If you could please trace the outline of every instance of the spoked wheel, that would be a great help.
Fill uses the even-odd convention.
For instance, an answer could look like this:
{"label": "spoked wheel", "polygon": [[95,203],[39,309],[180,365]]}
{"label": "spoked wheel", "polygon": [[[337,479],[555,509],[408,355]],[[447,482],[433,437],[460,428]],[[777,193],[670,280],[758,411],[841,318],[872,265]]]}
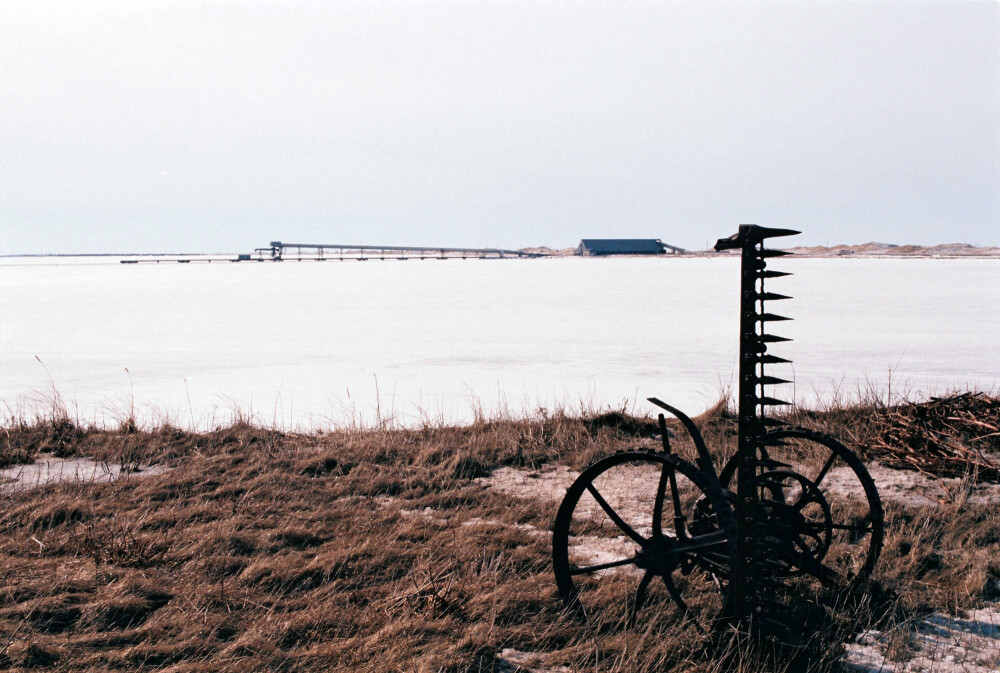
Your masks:
{"label": "spoked wheel", "polygon": [[735,525],[731,509],[715,481],[692,465],[670,454],[635,450],[606,457],[587,468],[569,488],[556,517],[553,534],[553,559],[556,582],[562,599],[588,619],[615,623],[634,619],[643,608],[650,614],[664,614],[672,602],[678,615],[705,630],[722,612],[728,575],[735,553]]}
{"label": "spoked wheel", "polygon": [[[810,575],[832,585],[847,585],[867,579],[872,572],[881,550],[884,534],[884,519],[882,505],[874,482],[859,457],[838,441],[827,435],[799,428],[778,429],[767,434],[759,477],[760,497],[765,512],[769,542],[778,550],[786,550],[784,555],[773,555],[775,562],[774,573],[785,577]],[[735,461],[731,459],[719,476],[724,489],[733,479]]]}

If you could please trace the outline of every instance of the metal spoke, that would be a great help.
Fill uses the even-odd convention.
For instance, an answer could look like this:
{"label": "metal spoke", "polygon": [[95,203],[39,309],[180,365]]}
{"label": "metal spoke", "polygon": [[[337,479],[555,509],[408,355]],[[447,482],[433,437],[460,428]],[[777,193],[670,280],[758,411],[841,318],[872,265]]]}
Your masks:
{"label": "metal spoke", "polygon": [[[796,534],[793,543],[798,547],[799,547],[802,553],[807,554],[811,557],[814,557],[813,549],[810,547],[807,541],[802,534]],[[812,536],[815,541],[821,545],[822,545],[822,541],[819,537]]]}
{"label": "metal spoke", "polygon": [[634,618],[645,602],[648,588],[654,576],[654,572],[651,570],[647,570],[640,582],[637,588],[632,607],[632,617]]}
{"label": "metal spoke", "polygon": [[821,539],[822,535],[826,532],[826,524],[819,522],[806,521],[800,529],[812,538]]}
{"label": "metal spoke", "polygon": [[689,609],[670,575],[663,575],[662,578],[668,592],[671,597],[681,610],[682,614],[688,614]]}
{"label": "metal spoke", "polygon": [[636,557],[631,557],[631,558],[614,561],[590,566],[570,568],[569,573],[571,575],[576,575],[594,572],[626,565],[633,564],[636,562]]}
{"label": "metal spoke", "polygon": [[687,605],[683,599],[672,578],[670,575],[664,575],[662,578],[669,594],[673,600],[677,603],[680,609],[682,617],[688,619],[693,627],[701,634],[705,633],[704,629],[694,619],[690,617],[690,611]]}
{"label": "metal spoke", "polygon": [[658,484],[653,508],[652,525],[654,538],[662,536],[662,518],[666,487],[667,481],[671,475],[669,474],[672,470],[669,464],[664,463],[661,472]]}
{"label": "metal spoke", "polygon": [[842,576],[834,570],[818,561],[809,554],[798,552],[784,545],[779,544],[774,547],[775,551],[782,560],[788,563],[793,567],[797,567],[806,572],[812,575],[821,581],[830,584],[835,584],[841,580]]}
{"label": "metal spoke", "polygon": [[728,557],[710,553],[695,555],[693,558],[694,563],[705,571],[717,577],[727,577],[730,570]]}
{"label": "metal spoke", "polygon": [[640,545],[645,545],[647,540],[640,535],[621,518],[599,493],[592,483],[588,483],[586,488],[617,527],[634,541]]}
{"label": "metal spoke", "polygon": [[829,471],[831,468],[837,457],[836,453],[831,451],[831,455],[824,465],[817,477],[813,480],[813,484],[818,487],[820,483]]}
{"label": "metal spoke", "polygon": [[689,538],[682,544],[677,545],[674,549],[676,553],[684,553],[716,547],[728,543],[729,538],[725,531],[718,531]]}
{"label": "metal spoke", "polygon": [[676,476],[676,471],[672,467],[669,474],[672,501],[674,512],[674,527],[676,536],[680,538],[686,538],[688,534],[685,520],[685,516],[682,509],[679,491]]}

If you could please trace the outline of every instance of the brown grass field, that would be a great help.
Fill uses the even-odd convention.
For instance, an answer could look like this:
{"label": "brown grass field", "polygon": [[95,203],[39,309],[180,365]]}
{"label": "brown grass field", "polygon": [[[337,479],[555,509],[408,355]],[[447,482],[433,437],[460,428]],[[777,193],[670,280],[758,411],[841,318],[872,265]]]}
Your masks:
{"label": "brown grass field", "polygon": [[[1000,508],[964,497],[977,481],[997,481],[985,467],[1000,450],[1000,399],[987,394],[957,397],[940,418],[931,418],[911,402],[890,408],[876,401],[793,412],[789,421],[836,435],[870,462],[879,460],[905,468],[907,450],[921,456],[960,446],[983,461],[940,460],[908,466],[963,479],[964,487],[937,504],[886,501],[887,536],[873,597],[831,608],[813,605],[807,644],[793,652],[749,645],[740,636],[704,638],[661,610],[636,625],[612,620],[586,624],[565,611],[557,597],[551,567],[551,526],[559,501],[492,488],[486,477],[506,466],[529,474],[562,465],[574,471],[618,449],[655,444],[656,423],[619,412],[577,415],[556,412],[523,419],[482,420],[467,427],[346,430],[307,434],[285,433],[241,422],[203,434],[167,427],[140,431],[131,421],[112,431],[78,426],[61,413],[39,421],[10,420],[0,431],[0,467],[65,456],[84,456],[129,467],[155,465],[169,469],[146,476],[137,471],[107,482],[68,481],[0,491],[0,669],[80,671],[576,671],[835,671],[846,639],[868,626],[886,629],[932,611],[951,613],[997,599],[1000,568]],[[723,403],[696,420],[721,460],[733,450],[736,423]],[[907,657],[906,638],[900,635],[898,658]]]}

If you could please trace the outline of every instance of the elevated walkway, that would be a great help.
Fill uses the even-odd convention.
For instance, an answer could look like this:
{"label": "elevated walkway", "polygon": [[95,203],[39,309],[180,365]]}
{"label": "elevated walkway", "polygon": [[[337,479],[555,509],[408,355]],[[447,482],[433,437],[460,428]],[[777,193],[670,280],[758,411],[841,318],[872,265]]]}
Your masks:
{"label": "elevated walkway", "polygon": [[541,253],[492,248],[461,248],[426,246],[395,246],[331,244],[293,243],[272,241],[269,246],[255,249],[254,258],[261,261],[267,258],[273,261],[282,261],[286,259],[319,261],[349,259],[356,260],[379,259],[399,259],[498,258],[530,258],[546,256]]}

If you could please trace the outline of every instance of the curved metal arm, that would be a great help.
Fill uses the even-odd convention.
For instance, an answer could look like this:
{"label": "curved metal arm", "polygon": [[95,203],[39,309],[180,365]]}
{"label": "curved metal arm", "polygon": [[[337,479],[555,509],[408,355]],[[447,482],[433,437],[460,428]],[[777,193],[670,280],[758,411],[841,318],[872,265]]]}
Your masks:
{"label": "curved metal arm", "polygon": [[662,401],[655,397],[649,397],[648,401],[672,414],[674,416],[679,419],[694,442],[698,455],[697,463],[699,468],[718,484],[718,476],[715,470],[711,456],[708,451],[706,444],[698,428],[690,418],[678,409]]}

